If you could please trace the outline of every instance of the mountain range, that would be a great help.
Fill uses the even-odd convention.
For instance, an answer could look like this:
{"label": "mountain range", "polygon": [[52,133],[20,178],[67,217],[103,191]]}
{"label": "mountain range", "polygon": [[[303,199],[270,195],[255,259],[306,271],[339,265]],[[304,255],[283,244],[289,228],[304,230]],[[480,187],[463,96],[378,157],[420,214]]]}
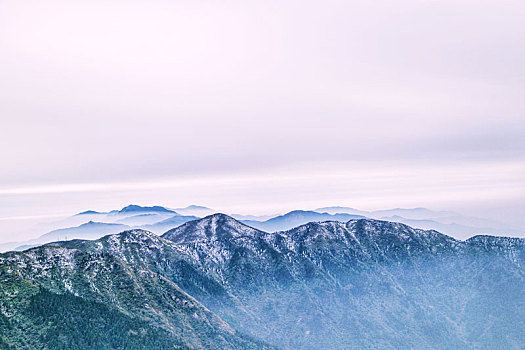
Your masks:
{"label": "mountain range", "polygon": [[[53,227],[55,228],[30,240],[18,242],[10,242],[0,244],[0,252],[11,250],[21,250],[58,240],[77,239],[96,239],[108,234],[117,233],[128,229],[139,228],[148,230],[157,234],[161,234],[172,228],[189,221],[200,218],[193,215],[184,215],[180,214],[174,210],[159,206],[147,206],[129,205],[119,210],[114,210],[107,212],[88,210],[48,225],[48,227]],[[185,213],[194,212],[213,212],[213,210],[193,205],[188,207],[178,209]]]}
{"label": "mountain range", "polygon": [[356,215],[360,215],[369,218],[399,222],[423,229],[433,229],[453,236],[460,239],[465,239],[479,234],[524,236],[525,229],[513,227],[499,221],[462,215],[451,211],[436,211],[425,208],[398,208],[383,210],[369,211],[365,211],[347,207],[327,207],[315,209],[314,212],[334,214],[341,213]]}
{"label": "mountain range", "polygon": [[263,221],[253,220],[255,219],[247,220],[240,220],[244,223],[253,227],[270,232],[283,231],[309,222],[324,221],[336,221],[345,222],[352,219],[365,218],[364,216],[360,215],[341,213],[329,214],[331,213],[299,210],[295,210],[286,214],[277,216]]}
{"label": "mountain range", "polygon": [[0,254],[0,348],[71,348],[108,349],[133,348],[251,349],[279,348],[283,349],[416,348],[434,349],[507,348],[524,348],[525,341],[525,240],[517,238],[481,236],[458,240],[433,230],[421,230],[400,223],[359,218],[343,222],[335,221],[311,222],[288,230],[272,233],[254,228],[223,214],[216,214],[190,221],[168,231],[160,237],[148,231],[135,229],[93,240],[75,240],[56,242],[19,252]]}
{"label": "mountain range", "polygon": [[[437,230],[459,239],[466,239],[475,235],[484,234],[511,236],[523,236],[524,230],[517,229],[496,221],[483,218],[470,217],[447,211],[434,211],[424,208],[416,208],[408,209],[402,208],[374,211],[365,211],[347,207],[326,207],[313,210],[295,210],[282,215],[245,215],[235,214],[231,216],[250,226],[269,232],[284,231],[306,223],[320,221],[334,221],[345,222],[352,219],[369,218],[404,223],[416,228]],[[88,210],[50,224],[40,226],[40,236],[27,241],[0,243],[0,251],[17,250],[24,249],[56,240],[69,239],[96,239],[108,234],[119,232],[126,229],[144,229],[160,235],[173,228],[184,223],[215,213],[215,210],[201,206],[193,205],[183,208],[172,209],[160,206],[149,206],[129,205],[121,209],[104,212],[92,210]]]}

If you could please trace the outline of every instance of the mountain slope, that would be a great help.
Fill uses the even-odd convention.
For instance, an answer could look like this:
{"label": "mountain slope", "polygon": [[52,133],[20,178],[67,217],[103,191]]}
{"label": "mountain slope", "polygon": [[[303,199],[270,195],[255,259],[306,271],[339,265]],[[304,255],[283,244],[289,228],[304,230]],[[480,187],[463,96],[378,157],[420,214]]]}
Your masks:
{"label": "mountain slope", "polygon": [[0,316],[0,348],[5,349],[31,348],[104,349],[144,349],[164,349],[172,347],[186,348],[182,340],[166,331],[152,326],[146,322],[134,318],[110,308],[105,304],[80,298],[68,292],[61,294],[51,292],[22,280],[3,276],[0,296],[2,300],[3,312]]}
{"label": "mountain slope", "polygon": [[[195,260],[200,269],[214,273],[229,293],[233,294],[243,307],[205,302],[210,308],[235,327],[287,349],[410,348],[468,348],[521,347],[525,341],[519,330],[525,326],[525,293],[524,252],[522,240],[510,241],[493,237],[489,239],[478,238],[463,242],[433,231],[414,229],[402,224],[373,220],[353,220],[346,223],[334,222],[310,223],[288,231],[271,234],[248,228],[232,219],[221,215],[184,225],[165,237],[173,239]],[[217,234],[228,227],[233,228],[230,233]]]}
{"label": "mountain slope", "polygon": [[[226,323],[209,311],[172,281],[148,268],[139,253],[158,258],[158,253],[173,260],[173,264],[183,269],[188,268],[183,264],[177,264],[182,258],[171,245],[155,235],[146,231],[137,230],[106,237],[97,241],[71,241],[35,248],[27,251],[0,255],[0,277],[2,281],[13,280],[17,281],[0,299],[3,305],[9,297],[23,292],[23,286],[32,286],[34,290],[31,296],[22,298],[21,303],[30,303],[29,299],[43,291],[46,301],[53,300],[54,295],[70,295],[72,304],[90,303],[100,309],[98,317],[112,316],[119,319],[124,325],[116,331],[115,339],[126,338],[126,332],[135,331],[133,327],[145,327],[141,334],[160,336],[160,344],[169,343],[171,347],[180,344],[193,349],[260,348],[264,346],[239,334]],[[27,307],[14,307],[7,313],[8,321],[4,326],[8,329],[16,328],[10,320],[23,320],[28,311]],[[3,336],[7,332],[1,331],[3,342],[19,345],[19,337]],[[66,322],[75,330],[80,320],[76,318],[66,319],[57,316],[60,322]],[[77,344],[73,333],[62,334],[65,343]],[[41,314],[51,315],[53,311],[48,309],[55,303],[43,303]],[[49,347],[52,340],[41,339],[38,347]],[[102,347],[117,348],[111,345],[112,337]],[[138,338],[134,344],[138,346],[146,338]],[[155,259],[159,265],[165,264],[167,260]],[[32,327],[43,332],[37,324]]]}

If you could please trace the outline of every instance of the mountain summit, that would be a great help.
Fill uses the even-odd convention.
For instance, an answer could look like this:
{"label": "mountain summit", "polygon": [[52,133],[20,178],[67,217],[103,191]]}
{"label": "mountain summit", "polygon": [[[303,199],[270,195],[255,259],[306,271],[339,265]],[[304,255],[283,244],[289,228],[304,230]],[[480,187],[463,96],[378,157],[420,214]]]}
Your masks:
{"label": "mountain summit", "polygon": [[263,232],[246,225],[225,214],[218,213],[210,215],[202,219],[194,220],[166,232],[162,237],[170,240],[176,243],[188,243],[212,240],[230,240],[238,237],[247,236],[257,236],[263,234]]}
{"label": "mountain summit", "polygon": [[114,214],[125,214],[134,213],[132,214],[139,213],[165,213],[178,214],[174,211],[161,206],[151,206],[151,207],[135,205],[129,205],[119,210],[112,211],[109,213]]}

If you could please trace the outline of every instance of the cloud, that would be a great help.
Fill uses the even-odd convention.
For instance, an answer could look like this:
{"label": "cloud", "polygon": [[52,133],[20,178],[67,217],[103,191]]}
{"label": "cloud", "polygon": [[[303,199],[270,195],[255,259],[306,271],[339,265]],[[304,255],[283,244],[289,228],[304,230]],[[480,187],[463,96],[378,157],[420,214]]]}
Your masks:
{"label": "cloud", "polygon": [[[203,2],[177,1],[4,1],[0,4],[0,172],[3,196],[50,195],[49,200],[58,200],[58,194],[110,191],[144,191],[160,197],[165,187],[150,186],[164,179],[238,179],[238,174],[272,172],[287,166],[311,165],[302,170],[306,178],[316,179],[316,168],[328,172],[372,165],[380,168],[405,167],[407,163],[421,163],[418,169],[442,172],[458,168],[458,163],[469,169],[485,164],[482,172],[501,163],[524,164],[525,100],[525,30],[522,23],[524,2],[420,1],[256,1]],[[291,202],[307,204],[302,198],[306,185],[295,190],[268,189],[268,197],[261,205],[271,206],[272,197],[285,192]],[[414,183],[433,182],[431,172],[418,170],[418,176],[408,178]],[[342,200],[355,198],[356,192],[333,191],[329,194]],[[436,196],[456,190],[414,193],[414,196]],[[491,183],[507,194],[505,177]],[[258,189],[249,185],[243,191],[255,196]],[[371,186],[361,196],[376,198]],[[338,164],[336,170],[325,168],[322,163]],[[36,206],[43,203],[35,198],[26,200]],[[115,203],[106,198],[93,204]],[[237,201],[250,201],[239,195]]]}

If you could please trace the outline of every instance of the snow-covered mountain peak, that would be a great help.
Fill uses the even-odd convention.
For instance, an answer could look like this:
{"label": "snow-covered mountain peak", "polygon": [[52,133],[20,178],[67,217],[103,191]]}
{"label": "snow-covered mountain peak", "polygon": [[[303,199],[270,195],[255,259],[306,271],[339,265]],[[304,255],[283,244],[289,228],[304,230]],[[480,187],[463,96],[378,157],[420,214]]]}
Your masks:
{"label": "snow-covered mountain peak", "polygon": [[159,238],[158,236],[151,232],[146,230],[140,229],[132,229],[134,230],[130,230],[124,231],[118,234],[114,235],[106,236],[109,237],[119,237],[120,239],[124,239],[128,241],[135,241],[154,240],[158,240]]}
{"label": "snow-covered mountain peak", "polygon": [[237,237],[246,236],[250,236],[254,237],[263,234],[263,232],[246,225],[225,214],[217,213],[198,220],[191,221],[165,233],[162,237],[177,243],[187,243],[212,240],[225,240]]}

